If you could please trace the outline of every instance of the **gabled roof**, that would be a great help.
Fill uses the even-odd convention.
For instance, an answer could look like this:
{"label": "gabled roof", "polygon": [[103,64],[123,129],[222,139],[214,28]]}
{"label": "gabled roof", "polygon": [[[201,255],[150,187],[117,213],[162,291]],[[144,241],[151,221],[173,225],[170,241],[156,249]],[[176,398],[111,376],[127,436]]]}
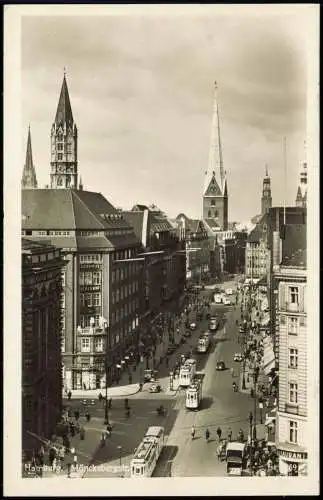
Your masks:
{"label": "gabled roof", "polygon": [[213,174],[210,181],[208,186],[203,196],[222,196],[222,193],[220,188],[215,177],[215,176],[214,172]]}
{"label": "gabled roof", "polygon": [[73,125],[74,121],[72,111],[66,79],[65,74],[64,74],[62,86],[57,109],[56,113],[55,120],[56,125],[64,125],[65,123],[68,125]]}
{"label": "gabled roof", "polygon": [[150,212],[151,217],[150,221],[151,219],[150,233],[163,232],[168,232],[174,229],[172,226],[164,215],[158,213],[152,212]]}
{"label": "gabled roof", "polygon": [[22,225],[24,229],[29,229],[76,230],[100,230],[116,228],[122,228],[126,229],[131,227],[118,211],[99,193],[84,191],[78,191],[71,189],[46,189],[28,190],[22,189]]}

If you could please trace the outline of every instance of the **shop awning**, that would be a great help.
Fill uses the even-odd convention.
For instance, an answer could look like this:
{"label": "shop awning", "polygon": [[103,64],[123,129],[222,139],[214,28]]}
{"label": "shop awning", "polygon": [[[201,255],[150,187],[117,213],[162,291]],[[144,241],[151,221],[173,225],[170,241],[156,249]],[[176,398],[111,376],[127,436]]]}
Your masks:
{"label": "shop awning", "polygon": [[275,357],[273,349],[273,345],[270,337],[266,336],[264,340],[264,352],[263,359],[264,371],[265,375],[269,375],[270,371],[275,367]]}

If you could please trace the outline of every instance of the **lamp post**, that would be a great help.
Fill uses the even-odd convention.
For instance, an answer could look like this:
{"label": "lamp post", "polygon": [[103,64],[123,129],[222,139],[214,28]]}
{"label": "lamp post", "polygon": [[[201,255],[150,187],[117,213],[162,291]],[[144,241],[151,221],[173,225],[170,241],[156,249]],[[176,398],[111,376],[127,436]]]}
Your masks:
{"label": "lamp post", "polygon": [[107,425],[109,424],[108,405],[108,325],[106,321],[104,324],[106,342],[105,343],[105,405],[104,420],[104,424]]}
{"label": "lamp post", "polygon": [[118,445],[117,448],[119,452],[119,461],[120,473],[120,477],[123,477],[122,468],[121,470],[122,464],[122,446],[120,445]]}

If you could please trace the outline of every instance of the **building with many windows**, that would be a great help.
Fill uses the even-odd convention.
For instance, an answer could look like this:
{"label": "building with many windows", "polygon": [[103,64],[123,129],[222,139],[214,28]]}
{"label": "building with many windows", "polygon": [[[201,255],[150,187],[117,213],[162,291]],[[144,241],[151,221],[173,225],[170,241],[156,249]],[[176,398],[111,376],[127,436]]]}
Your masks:
{"label": "building with many windows", "polygon": [[174,221],[177,227],[178,234],[180,239],[185,242],[186,272],[186,280],[195,283],[201,283],[210,275],[210,259],[211,255],[210,250],[210,243],[207,232],[202,220],[194,219],[190,219],[184,214],[179,214]]}
{"label": "building with many windows", "polygon": [[276,334],[279,338],[279,385],[278,408],[276,418],[276,444],[279,455],[279,463],[280,473],[284,475],[307,475],[307,435],[309,422],[307,421],[308,409],[307,378],[307,344],[308,340],[307,329],[307,281],[306,258],[306,225],[294,225],[286,228],[282,248],[282,259],[280,264],[274,266],[274,277],[277,287],[277,330]]}
{"label": "building with many windows", "polygon": [[37,242],[48,241],[61,249],[67,264],[63,274],[63,293],[61,298],[62,314],[62,346],[64,386],[69,389],[104,387],[105,382],[105,372],[108,372],[108,383],[118,379],[125,362],[125,356],[138,354],[139,334],[139,321],[143,308],[143,269],[144,259],[137,254],[141,252],[141,243],[134,233],[133,229],[118,211],[99,193],[70,189],[22,189],[22,234],[32,240]]}
{"label": "building with many windows", "polygon": [[42,439],[50,439],[61,416],[62,404],[62,373],[61,350],[61,318],[60,299],[62,292],[61,276],[65,268],[65,263],[61,257],[61,251],[54,246],[22,238],[22,448],[26,458],[31,459],[33,451],[38,451]]}

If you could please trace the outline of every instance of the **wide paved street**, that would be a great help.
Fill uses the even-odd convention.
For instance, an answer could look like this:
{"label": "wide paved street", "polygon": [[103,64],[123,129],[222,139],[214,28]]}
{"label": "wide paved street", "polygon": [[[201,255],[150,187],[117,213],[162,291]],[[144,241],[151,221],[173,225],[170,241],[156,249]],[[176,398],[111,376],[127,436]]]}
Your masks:
{"label": "wide paved street", "polygon": [[[77,436],[71,441],[76,450],[79,464],[106,465],[103,471],[87,471],[83,477],[112,477],[129,475],[129,466],[134,450],[139,444],[149,425],[161,425],[165,426],[166,444],[154,473],[154,477],[177,476],[225,476],[225,464],[218,461],[216,453],[218,442],[216,430],[220,425],[222,432],[225,437],[230,426],[235,437],[241,427],[246,435],[248,431],[248,413],[252,408],[253,402],[247,394],[233,392],[232,385],[233,379],[239,385],[239,363],[233,361],[234,352],[240,352],[238,341],[236,320],[240,318],[240,306],[212,305],[210,312],[219,318],[219,328],[213,336],[211,348],[207,354],[194,354],[197,360],[197,369],[205,374],[203,385],[203,398],[200,410],[195,412],[185,409],[185,388],[173,392],[169,390],[169,371],[183,353],[195,350],[200,332],[208,330],[208,320],[204,319],[199,323],[196,331],[170,356],[159,366],[158,377],[163,392],[151,395],[148,390],[149,384],[145,384],[142,392],[128,397],[132,415],[126,418],[123,398],[114,398],[109,413],[109,420],[113,427],[112,434],[107,440],[105,446],[100,446],[101,433],[104,428],[104,404],[96,399],[94,405],[89,404],[83,411],[82,400],[74,399],[68,404],[72,410],[81,408],[81,422],[87,432],[83,441]],[[224,371],[216,371],[217,360],[223,360],[228,368]],[[156,410],[161,403],[166,410],[166,415],[162,417],[158,416]],[[87,408],[92,415],[89,423],[85,422],[84,413]],[[204,435],[206,428],[210,429],[211,439],[207,444]],[[192,442],[190,433],[193,423],[196,429],[196,437]],[[206,290],[200,292],[200,297],[209,297],[213,292]],[[226,288],[237,286],[232,281],[219,286]],[[234,368],[234,378],[232,378],[230,367]],[[231,299],[235,303],[235,295]]]}

